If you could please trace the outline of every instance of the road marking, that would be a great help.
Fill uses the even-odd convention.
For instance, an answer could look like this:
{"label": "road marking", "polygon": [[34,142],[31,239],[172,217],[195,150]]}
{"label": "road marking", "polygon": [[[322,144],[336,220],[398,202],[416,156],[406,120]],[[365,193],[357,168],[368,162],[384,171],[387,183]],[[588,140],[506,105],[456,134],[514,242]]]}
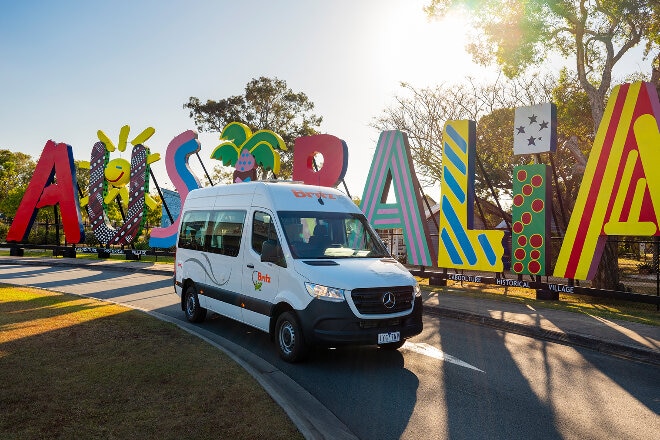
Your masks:
{"label": "road marking", "polygon": [[447,354],[440,350],[426,343],[414,343],[406,341],[401,349],[410,351],[444,361],[470,369],[484,373],[484,371],[461,360],[457,358]]}

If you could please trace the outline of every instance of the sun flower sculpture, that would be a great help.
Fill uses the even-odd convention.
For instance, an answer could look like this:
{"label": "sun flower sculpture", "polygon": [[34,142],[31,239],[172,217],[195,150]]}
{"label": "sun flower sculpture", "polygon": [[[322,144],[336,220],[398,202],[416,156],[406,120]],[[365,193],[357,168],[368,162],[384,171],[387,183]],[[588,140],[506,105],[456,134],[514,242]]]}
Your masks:
{"label": "sun flower sculpture", "polygon": [[[128,206],[129,198],[128,186],[130,181],[131,167],[129,161],[121,157],[110,160],[107,154],[104,170],[104,177],[107,185],[107,189],[103,200],[106,205],[118,198],[124,207]],[[111,153],[117,149],[121,152],[125,151],[127,146],[130,128],[127,124],[120,129],[119,141],[116,147],[112,141],[102,130],[98,130],[97,134],[98,138],[105,146],[106,152]],[[139,134],[130,142],[133,146],[142,145],[155,133],[154,127],[148,127]],[[147,193],[145,193],[145,203],[152,209],[157,208],[160,203],[154,199]],[[146,161],[148,165],[160,160],[160,156],[157,152],[153,154],[148,154]],[[90,162],[82,161],[79,167],[89,169],[90,167]],[[89,201],[89,197],[83,197],[80,202],[81,206],[86,206]]]}

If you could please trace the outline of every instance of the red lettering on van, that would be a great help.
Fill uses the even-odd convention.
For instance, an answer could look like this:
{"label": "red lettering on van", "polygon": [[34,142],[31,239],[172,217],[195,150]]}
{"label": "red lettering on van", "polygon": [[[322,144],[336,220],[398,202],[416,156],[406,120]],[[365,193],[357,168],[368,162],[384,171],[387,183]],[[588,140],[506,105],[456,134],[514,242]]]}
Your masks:
{"label": "red lettering on van", "polygon": [[336,199],[337,197],[333,194],[326,193],[322,192],[309,192],[298,190],[291,190],[295,197],[298,198],[311,198],[332,199]]}

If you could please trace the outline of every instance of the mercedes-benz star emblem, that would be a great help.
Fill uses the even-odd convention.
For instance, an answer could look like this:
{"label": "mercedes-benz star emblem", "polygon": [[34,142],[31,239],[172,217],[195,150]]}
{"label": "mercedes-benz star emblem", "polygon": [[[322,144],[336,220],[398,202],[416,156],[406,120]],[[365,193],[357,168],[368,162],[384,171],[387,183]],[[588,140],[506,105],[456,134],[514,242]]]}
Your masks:
{"label": "mercedes-benz star emblem", "polygon": [[391,309],[395,306],[396,302],[396,300],[395,295],[391,292],[386,292],[382,297],[382,301],[384,306],[389,309]]}

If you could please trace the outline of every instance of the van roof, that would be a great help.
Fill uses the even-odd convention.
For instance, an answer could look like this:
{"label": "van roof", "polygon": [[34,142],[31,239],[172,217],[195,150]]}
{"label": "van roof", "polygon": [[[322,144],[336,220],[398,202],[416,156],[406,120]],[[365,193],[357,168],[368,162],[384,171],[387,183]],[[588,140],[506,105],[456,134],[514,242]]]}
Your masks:
{"label": "van roof", "polygon": [[[286,181],[256,181],[232,184],[225,184],[192,190],[187,197],[187,201],[199,198],[213,198],[226,196],[240,196],[243,203],[249,204],[251,200],[253,205],[269,207],[275,210],[336,211],[361,212],[354,202],[348,198],[345,194],[334,188],[310,185],[298,182]],[[235,197],[230,198],[236,201]]]}

